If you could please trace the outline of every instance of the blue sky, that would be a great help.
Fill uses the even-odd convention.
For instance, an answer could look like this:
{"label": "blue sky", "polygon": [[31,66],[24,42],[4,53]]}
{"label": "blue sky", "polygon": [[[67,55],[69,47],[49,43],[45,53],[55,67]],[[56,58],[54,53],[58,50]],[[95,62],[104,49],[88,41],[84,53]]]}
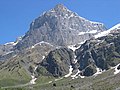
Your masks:
{"label": "blue sky", "polygon": [[40,15],[45,11],[46,11],[52,8],[57,4],[61,3],[63,4],[71,10],[77,13],[81,16],[88,19],[93,21],[97,21],[101,22],[105,24],[107,28],[109,28],[118,23],[120,23],[120,11],[119,13],[120,5],[120,0],[0,0],[0,44],[3,44],[7,42],[14,41],[18,37],[25,34],[29,29],[29,26],[32,21],[33,20]]}

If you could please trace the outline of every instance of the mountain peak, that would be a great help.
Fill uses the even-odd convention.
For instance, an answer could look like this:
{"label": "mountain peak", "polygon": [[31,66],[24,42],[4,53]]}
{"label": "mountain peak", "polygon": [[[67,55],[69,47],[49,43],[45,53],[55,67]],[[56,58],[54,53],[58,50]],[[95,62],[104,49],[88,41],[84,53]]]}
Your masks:
{"label": "mountain peak", "polygon": [[[73,45],[81,42],[85,40],[90,38],[96,33],[106,30],[103,24],[99,23],[95,24],[97,23],[93,22],[81,17],[77,14],[68,9],[62,4],[58,4],[52,9],[46,12],[39,17],[34,20],[34,22],[32,22],[30,26],[30,30],[27,33],[23,38],[16,46],[17,49],[21,49],[21,45],[23,48],[27,48],[33,46],[33,45],[42,41],[48,42],[49,43],[53,45],[63,46],[64,45]],[[78,34],[81,33],[83,34]]]}
{"label": "mountain peak", "polygon": [[67,7],[62,4],[57,4],[52,10],[56,11],[55,12],[68,13],[70,11]]}
{"label": "mountain peak", "polygon": [[66,10],[67,8],[62,4],[57,4],[54,8],[54,10]]}

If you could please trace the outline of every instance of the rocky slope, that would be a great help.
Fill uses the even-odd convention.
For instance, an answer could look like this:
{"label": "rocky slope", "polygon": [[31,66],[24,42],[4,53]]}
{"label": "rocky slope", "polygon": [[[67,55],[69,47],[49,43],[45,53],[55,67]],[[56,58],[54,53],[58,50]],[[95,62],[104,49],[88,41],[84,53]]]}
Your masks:
{"label": "rocky slope", "polygon": [[[33,81],[30,79],[34,79],[33,76],[34,74],[34,77],[37,77],[38,75],[35,70],[36,66],[37,68],[38,63],[42,62],[42,61],[45,57],[46,56],[47,56],[50,51],[54,49],[54,47],[48,43],[44,42],[39,42],[41,43],[38,43],[33,46],[32,47],[22,51],[10,56],[10,57],[3,61],[3,59],[0,63],[0,86],[7,86],[12,85],[25,84],[31,82],[29,81]],[[29,83],[32,84],[32,83],[33,82]]]}
{"label": "rocky slope", "polygon": [[61,49],[57,49],[55,50],[50,52],[46,58],[44,61],[43,59],[43,61],[40,65],[46,68],[46,70],[52,74],[53,76],[58,77],[63,76],[69,73],[69,67],[70,67],[72,63],[74,58],[74,54],[73,54],[72,50],[65,48],[59,48]]}
{"label": "rocky slope", "polygon": [[[52,9],[44,13],[39,17],[37,18],[31,23],[29,31],[23,36],[19,38],[14,42],[9,43],[0,46],[0,59],[1,63],[3,63],[0,67],[0,71],[1,73],[6,72],[6,77],[12,77],[13,75],[7,73],[12,73],[16,70],[15,68],[17,67],[17,71],[19,71],[21,67],[23,71],[26,71],[25,75],[29,78],[31,74],[32,75],[33,75],[35,67],[37,67],[39,63],[40,64],[39,66],[44,68],[48,73],[58,77],[63,76],[69,72],[71,66],[71,70],[76,65],[72,65],[74,61],[74,52],[70,50],[66,49],[68,45],[73,45],[84,41],[92,37],[98,33],[99,32],[106,30],[104,24],[96,22],[93,22],[81,17],[75,13],[67,9],[64,5],[60,4],[58,5],[57,5]],[[50,62],[53,62],[56,67],[57,68],[49,67],[51,66]],[[22,73],[18,72],[16,75],[21,77]],[[36,73],[35,76],[39,76],[39,73]],[[65,46],[64,50],[63,48],[62,50],[61,46]],[[52,61],[51,58],[55,58]],[[52,70],[52,72],[50,68],[54,69]],[[59,62],[54,62],[54,61],[58,61]],[[55,60],[58,59],[60,60]],[[39,67],[38,70],[39,72]]]}
{"label": "rocky slope", "polygon": [[76,44],[81,42],[92,37],[95,34],[102,31],[106,30],[104,24],[96,22],[93,22],[81,17],[75,13],[67,9],[64,5],[60,4],[58,5],[57,5],[52,9],[51,10],[44,13],[39,17],[37,18],[31,23],[29,31],[26,34],[22,39],[15,47],[16,48],[19,50],[30,47],[31,46],[39,42],[44,41],[52,44],[55,45],[61,46],[66,45]]}
{"label": "rocky slope", "polygon": [[65,74],[69,73],[70,65],[72,69],[71,77],[73,77],[72,73],[73,75],[77,69],[76,76],[80,75],[85,76],[93,76],[91,75],[102,73],[104,71],[111,69],[111,67],[114,67],[120,63],[120,30],[118,29],[112,29],[114,30],[109,29],[111,30],[110,33],[109,33],[104,36],[97,38],[91,38],[91,39],[86,41],[86,42],[79,46],[77,46],[81,48],[77,48],[74,52],[73,50],[68,52],[67,48],[63,48],[57,49],[53,51],[51,51],[48,55],[46,59],[44,59],[41,65],[46,68],[46,70],[54,76],[65,76]]}
{"label": "rocky slope", "polygon": [[106,30],[106,29],[103,23],[93,22],[81,17],[75,13],[66,8],[64,5],[60,4],[58,5],[57,5],[52,9],[44,13],[33,21],[30,26],[30,28],[28,32],[23,36],[18,38],[16,41],[17,42],[11,42],[4,45],[0,45],[0,60],[6,60],[20,52],[23,52],[23,49],[26,49],[31,47],[38,43],[43,41],[49,43],[55,47],[58,46],[65,46],[77,44],[86,40],[92,37],[98,33],[102,31]]}
{"label": "rocky slope", "polygon": [[8,59],[12,57],[16,54],[18,53],[16,52],[15,52],[14,48],[16,44],[22,40],[22,37],[18,37],[15,42],[10,42],[3,45],[0,45],[0,61],[3,61]]}
{"label": "rocky slope", "polygon": [[[79,65],[80,70],[85,70],[88,68],[92,70],[92,72],[91,73],[93,74],[90,74],[89,72],[90,70],[86,72],[86,70],[85,72],[88,76],[90,75],[92,75],[96,72],[93,70],[96,70],[96,67],[102,70],[103,72],[103,70],[107,70],[119,64],[120,62],[120,33],[111,33],[110,35],[98,38],[99,39],[94,39],[88,40],[82,45],[81,46],[78,50],[75,51],[77,58],[78,62],[80,66]],[[94,68],[91,68],[91,64],[92,66]]]}
{"label": "rocky slope", "polygon": [[[38,81],[46,77],[58,78],[59,77],[66,78],[70,77],[72,79],[79,78],[77,77],[83,78],[91,76],[96,76],[105,72],[114,68],[116,70],[112,73],[115,75],[119,73],[120,71],[120,64],[119,66],[120,60],[120,26],[119,24],[112,28],[108,30],[107,31],[103,23],[93,22],[79,16],[75,13],[69,10],[64,6],[60,4],[59,4],[49,11],[46,12],[39,17],[37,18],[31,23],[29,31],[23,37],[19,38],[16,42],[8,43],[4,45],[0,45],[0,86],[12,85],[23,84],[28,85],[33,84]],[[9,82],[7,82],[8,80],[9,78]]]}

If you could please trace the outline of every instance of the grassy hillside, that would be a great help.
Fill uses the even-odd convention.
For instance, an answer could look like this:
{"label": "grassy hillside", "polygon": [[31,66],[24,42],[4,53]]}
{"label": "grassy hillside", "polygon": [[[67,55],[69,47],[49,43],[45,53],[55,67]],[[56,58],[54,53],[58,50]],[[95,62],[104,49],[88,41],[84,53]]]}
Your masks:
{"label": "grassy hillside", "polygon": [[119,87],[120,87],[120,74],[114,75],[113,72],[114,74],[114,70],[112,69],[110,70],[109,70],[97,76],[86,77],[82,79],[83,78],[71,79],[70,77],[68,78],[60,79],[60,80],[50,77],[42,77],[41,75],[41,78],[38,78],[37,83],[38,84],[32,85],[19,87],[19,86],[15,88],[11,87],[13,88],[3,88],[0,90],[114,90]]}

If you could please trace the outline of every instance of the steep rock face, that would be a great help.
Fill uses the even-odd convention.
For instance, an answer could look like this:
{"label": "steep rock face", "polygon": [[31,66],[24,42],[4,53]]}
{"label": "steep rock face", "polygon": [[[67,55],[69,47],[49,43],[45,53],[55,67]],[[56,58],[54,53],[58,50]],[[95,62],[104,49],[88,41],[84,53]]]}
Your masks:
{"label": "steep rock face", "polygon": [[8,59],[15,55],[17,52],[14,51],[14,47],[22,38],[23,37],[18,37],[15,42],[10,42],[3,45],[0,45],[0,61],[3,61]]}
{"label": "steep rock face", "polygon": [[2,45],[0,45],[0,61],[6,60],[7,59],[13,56],[14,53],[13,49],[14,45],[14,42],[12,42]]}
{"label": "steep rock face", "polygon": [[25,60],[26,62],[30,62],[33,64],[31,64],[32,66],[35,62],[35,64],[42,62],[43,59],[48,55],[50,51],[54,49],[54,48],[51,44],[44,42],[40,42],[36,44],[30,48],[27,49],[20,52],[19,51],[19,56],[23,57],[21,59]]}
{"label": "steep rock face", "polygon": [[86,76],[91,76],[98,71],[96,69],[94,66],[95,65],[90,65],[86,67],[83,71],[83,75]]}
{"label": "steep rock face", "polygon": [[43,59],[43,63],[42,61],[41,66],[45,67],[49,73],[50,72],[53,76],[60,77],[58,76],[63,76],[69,73],[69,68],[72,63],[73,59],[74,59],[74,55],[72,51],[72,50],[65,48],[61,48],[59,49],[58,49],[51,51],[48,55],[44,61]]}
{"label": "steep rock face", "polygon": [[10,53],[10,52],[13,48],[13,44],[9,43],[8,44],[2,45],[0,45],[0,55],[4,55]]}
{"label": "steep rock face", "polygon": [[[117,32],[115,33],[116,32],[112,33],[106,36],[98,38],[99,39],[94,39],[88,40],[83,44],[81,46],[77,51],[76,49],[76,53],[75,51],[78,61],[79,65],[79,69],[84,71],[85,70],[86,70],[88,66],[91,66],[96,68],[97,67],[103,70],[107,70],[111,67],[113,67],[120,63],[120,33]],[[89,75],[90,75],[90,73],[86,74]],[[96,72],[91,73],[93,74]],[[93,68],[92,70],[94,70]],[[86,75],[85,73],[84,75]]]}
{"label": "steep rock face", "polygon": [[37,18],[31,23],[30,28],[30,29],[22,39],[16,46],[17,49],[23,49],[31,46],[35,44],[36,43],[43,41],[48,42],[54,45],[61,45],[59,46],[65,45],[69,45],[79,43],[85,40],[90,38],[91,37],[95,34],[102,31],[106,30],[105,26],[102,23],[92,22],[83,18],[79,16],[75,13],[69,10],[64,6],[60,4],[61,5],[58,5],[54,8],[49,11],[45,12],[44,14]]}
{"label": "steep rock face", "polygon": [[[54,76],[64,76],[64,75],[69,73],[69,69],[70,65],[72,66],[73,70],[73,75],[74,75],[76,71],[80,70],[80,75],[87,76],[91,76],[95,74],[99,70],[101,72],[103,71],[101,70],[106,70],[110,69],[110,68],[115,66],[120,63],[120,49],[119,45],[120,43],[119,38],[120,40],[120,34],[118,29],[116,30],[111,30],[111,32],[107,35],[102,37],[96,38],[98,39],[93,38],[89,40],[88,40],[84,43],[76,50],[75,51],[75,56],[73,51],[70,53],[66,53],[66,50],[69,50],[64,48],[57,49],[53,51],[51,51],[48,55],[46,59],[44,59],[38,71],[44,75],[48,75],[48,73],[52,74]],[[40,71],[43,70],[44,72]],[[70,58],[71,57],[73,58]],[[40,69],[41,68],[43,69]]]}

